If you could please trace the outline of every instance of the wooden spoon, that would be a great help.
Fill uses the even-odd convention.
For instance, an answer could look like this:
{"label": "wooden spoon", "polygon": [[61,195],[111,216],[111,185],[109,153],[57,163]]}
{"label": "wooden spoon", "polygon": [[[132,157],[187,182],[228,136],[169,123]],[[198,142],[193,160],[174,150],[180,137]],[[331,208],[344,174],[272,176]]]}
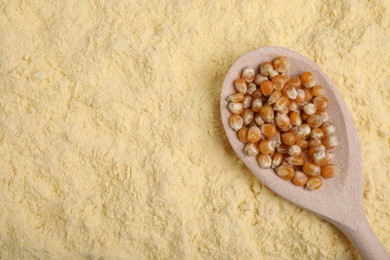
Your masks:
{"label": "wooden spoon", "polygon": [[[257,178],[275,193],[294,204],[330,222],[342,231],[352,242],[364,259],[373,259],[378,260],[390,258],[386,251],[368,224],[363,206],[361,152],[359,139],[350,113],[341,96],[326,74],[313,62],[304,56],[291,50],[279,47],[267,47],[252,51],[240,57],[230,68],[223,83],[220,100],[221,117],[228,138],[235,152]],[[247,156],[243,151],[244,144],[238,140],[236,132],[230,128],[229,122],[230,112],[227,108],[226,97],[235,92],[233,81],[240,77],[243,68],[250,66],[257,69],[260,63],[271,61],[278,56],[286,56],[290,62],[289,75],[297,75],[305,71],[311,71],[317,84],[321,85],[326,89],[326,94],[330,101],[328,112],[330,116],[330,121],[336,125],[336,134],[340,140],[340,144],[335,151],[334,162],[340,166],[341,173],[332,179],[324,180],[321,189],[313,191],[308,191],[301,187],[294,186],[290,181],[285,181],[278,177],[273,169],[263,169],[259,167],[256,158]]]}

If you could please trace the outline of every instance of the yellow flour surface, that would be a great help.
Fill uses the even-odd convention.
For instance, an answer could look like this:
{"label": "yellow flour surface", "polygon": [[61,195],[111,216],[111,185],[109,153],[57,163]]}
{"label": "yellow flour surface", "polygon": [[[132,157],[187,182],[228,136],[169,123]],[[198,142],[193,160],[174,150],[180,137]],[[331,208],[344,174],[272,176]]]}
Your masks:
{"label": "yellow flour surface", "polygon": [[199,258],[271,259],[351,259],[357,257],[357,253],[345,236],[328,223],[281,199],[260,183],[236,157],[229,145],[220,121],[218,100],[222,81],[229,67],[240,55],[257,48],[270,45],[284,46],[300,52],[316,62],[331,78],[342,94],[353,115],[362,143],[365,184],[364,199],[368,220],[386,249],[390,252],[390,84],[390,4],[389,0],[375,1],[353,0],[308,1],[175,1],[29,0],[0,0],[0,259],[101,258],[168,259]]}

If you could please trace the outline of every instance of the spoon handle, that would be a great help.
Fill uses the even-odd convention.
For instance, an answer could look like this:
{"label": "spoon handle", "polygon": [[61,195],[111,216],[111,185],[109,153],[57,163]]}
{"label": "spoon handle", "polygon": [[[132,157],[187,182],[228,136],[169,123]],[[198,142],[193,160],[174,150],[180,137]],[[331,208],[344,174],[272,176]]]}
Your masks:
{"label": "spoon handle", "polygon": [[378,239],[373,231],[370,226],[364,213],[360,223],[356,229],[352,229],[349,227],[341,223],[334,223],[335,227],[336,226],[348,237],[364,260],[390,260],[390,257],[381,243]]}

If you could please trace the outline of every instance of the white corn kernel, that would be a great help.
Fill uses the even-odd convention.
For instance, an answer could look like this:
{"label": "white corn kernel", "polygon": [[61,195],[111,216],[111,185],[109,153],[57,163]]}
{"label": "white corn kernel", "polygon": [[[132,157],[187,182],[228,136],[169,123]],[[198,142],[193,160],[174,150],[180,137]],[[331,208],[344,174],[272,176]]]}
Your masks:
{"label": "white corn kernel", "polygon": [[257,87],[255,83],[252,82],[248,84],[247,90],[247,94],[252,95],[257,89]]}
{"label": "white corn kernel", "polygon": [[260,71],[261,75],[265,76],[269,76],[271,70],[272,72],[273,68],[273,67],[271,63],[269,62],[265,62],[260,65]]}
{"label": "white corn kernel", "polygon": [[254,112],[250,109],[248,108],[244,110],[242,114],[243,120],[246,126],[247,125],[248,125],[252,123],[254,118]]}
{"label": "white corn kernel", "polygon": [[237,114],[241,114],[243,112],[244,108],[242,103],[233,102],[229,102],[228,107],[228,109],[232,112],[230,113]]}
{"label": "white corn kernel", "polygon": [[250,143],[246,144],[246,145],[244,149],[245,154],[247,154],[249,156],[255,156],[259,153],[259,149],[258,144],[254,143]]}
{"label": "white corn kernel", "polygon": [[280,74],[275,70],[271,70],[269,73],[269,77],[268,75],[269,79],[271,79],[276,76]]}
{"label": "white corn kernel", "polygon": [[264,76],[260,74],[256,74],[255,78],[254,79],[254,83],[259,86],[264,80],[268,80],[268,77]]}
{"label": "white corn kernel", "polygon": [[243,70],[242,74],[242,78],[247,82],[248,82],[248,83],[253,81],[255,76],[255,70],[251,67],[247,67]]}
{"label": "white corn kernel", "polygon": [[249,95],[245,96],[245,97],[243,101],[243,104],[244,108],[250,108],[252,104],[253,100],[254,99],[250,96]]}
{"label": "white corn kernel", "polygon": [[260,167],[266,169],[270,168],[272,164],[272,160],[270,155],[259,154],[257,160]]}
{"label": "white corn kernel", "polygon": [[315,105],[311,103],[309,103],[303,106],[303,111],[308,115],[312,115],[316,113],[317,109]]}

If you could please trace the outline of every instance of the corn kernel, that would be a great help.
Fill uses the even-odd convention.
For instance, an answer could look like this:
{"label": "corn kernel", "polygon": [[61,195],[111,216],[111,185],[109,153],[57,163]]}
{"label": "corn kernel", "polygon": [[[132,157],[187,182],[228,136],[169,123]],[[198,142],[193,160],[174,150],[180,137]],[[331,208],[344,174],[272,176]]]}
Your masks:
{"label": "corn kernel", "polygon": [[248,125],[252,123],[254,118],[254,112],[250,109],[245,109],[242,114],[242,118],[243,118],[245,126],[246,125]]}
{"label": "corn kernel", "polygon": [[296,140],[296,138],[294,134],[287,132],[289,133],[284,133],[281,135],[282,141],[285,144],[290,146],[295,144]]}
{"label": "corn kernel", "polygon": [[290,121],[293,126],[300,126],[302,124],[302,120],[300,114],[300,113],[294,111],[290,113]]}
{"label": "corn kernel", "polygon": [[300,166],[304,164],[304,159],[302,157],[296,156],[290,156],[292,157],[287,157],[285,160],[288,164],[296,166]]}
{"label": "corn kernel", "polygon": [[275,70],[281,73],[283,73],[287,72],[288,68],[287,58],[285,57],[279,57],[273,60],[273,66]]}
{"label": "corn kernel", "polygon": [[320,188],[322,186],[322,182],[321,178],[320,178],[316,176],[308,178],[306,185],[306,189],[310,191],[316,190]]}
{"label": "corn kernel", "polygon": [[303,89],[298,89],[297,92],[296,102],[300,104],[302,104],[305,100],[305,93]]}
{"label": "corn kernel", "polygon": [[269,62],[265,62],[260,65],[260,71],[261,75],[265,76],[269,76],[270,71],[272,71],[274,69],[271,63]]}
{"label": "corn kernel", "polygon": [[281,144],[281,136],[279,131],[276,131],[275,135],[271,138],[269,140],[273,142],[275,144],[275,148],[279,147]]}
{"label": "corn kernel", "polygon": [[272,157],[272,163],[271,168],[275,168],[279,166],[280,166],[281,162],[282,164],[283,158],[283,154],[276,152]]}
{"label": "corn kernel", "polygon": [[260,154],[259,154],[257,158],[258,163],[260,167],[266,169],[270,168],[272,164],[272,160],[270,155]]}
{"label": "corn kernel", "polygon": [[281,98],[282,94],[283,93],[279,90],[275,90],[270,96],[268,100],[268,105],[271,105],[275,103]]}
{"label": "corn kernel", "polygon": [[229,102],[228,105],[228,109],[229,109],[231,113],[236,114],[241,114],[243,112],[244,108],[242,103],[233,102]]}
{"label": "corn kernel", "polygon": [[317,108],[319,110],[326,110],[329,106],[329,101],[327,97],[323,96],[318,96],[320,97],[314,97],[313,99],[313,103]]}
{"label": "corn kernel", "polygon": [[308,146],[310,147],[319,146],[317,145],[322,145],[322,143],[321,139],[314,139],[310,138],[308,141]]}
{"label": "corn kernel", "polygon": [[259,148],[261,153],[264,154],[269,154],[273,153],[275,149],[275,145],[272,141],[268,140],[262,140],[260,143]]}
{"label": "corn kernel", "polygon": [[273,84],[275,89],[278,90],[282,90],[284,86],[287,82],[288,80],[288,76],[284,75],[277,75],[273,77],[271,81],[272,81]]}
{"label": "corn kernel", "polygon": [[290,123],[290,121],[289,117],[285,114],[280,114],[275,117],[275,122],[279,128],[285,128],[289,127]]}
{"label": "corn kernel", "polygon": [[315,105],[311,103],[309,103],[303,106],[303,111],[308,115],[312,115],[316,113],[317,109]]}
{"label": "corn kernel", "polygon": [[254,83],[259,86],[260,86],[260,85],[264,80],[268,80],[268,77],[264,76],[260,74],[256,74],[255,78],[254,79]]}
{"label": "corn kernel", "polygon": [[247,93],[248,95],[252,95],[257,89],[257,87],[255,83],[251,82],[252,83],[248,83],[247,88]]}
{"label": "corn kernel", "polygon": [[304,112],[302,111],[301,115],[301,119],[304,121],[308,121],[307,120],[310,116]]}
{"label": "corn kernel", "polygon": [[289,100],[289,103],[287,107],[288,107],[289,111],[300,112],[298,103],[294,100]]}
{"label": "corn kernel", "polygon": [[261,132],[263,135],[265,137],[269,139],[275,136],[276,132],[277,132],[276,128],[274,124],[263,124],[261,127]]}
{"label": "corn kernel", "polygon": [[329,165],[324,165],[321,169],[322,176],[327,179],[331,178],[337,175],[340,171],[339,167],[333,164],[327,164]]}
{"label": "corn kernel", "polygon": [[307,88],[311,88],[314,87],[315,84],[312,73],[310,72],[305,72],[300,75],[301,84]]}
{"label": "corn kernel", "polygon": [[321,168],[313,163],[312,162],[306,161],[303,166],[303,171],[306,175],[311,176],[316,176],[320,174],[321,172]]}
{"label": "corn kernel", "polygon": [[339,145],[339,139],[335,136],[326,136],[322,139],[322,143],[326,148],[327,149],[332,149]]}
{"label": "corn kernel", "polygon": [[323,118],[321,116],[317,115],[312,115],[307,119],[307,123],[310,127],[315,128],[316,128],[320,127],[323,122]]}
{"label": "corn kernel", "polygon": [[262,107],[261,107],[259,111],[260,114],[264,121],[268,122],[272,122],[272,121],[274,118],[274,112],[271,106],[267,105],[266,105]]}
{"label": "corn kernel", "polygon": [[327,148],[323,145],[318,145],[316,146],[310,147],[309,151],[308,152],[309,157],[312,158],[313,158],[315,152],[320,151],[325,151],[326,149]]}
{"label": "corn kernel", "polygon": [[244,93],[242,94],[246,94],[247,89],[247,85],[245,81],[246,80],[239,78],[241,79],[237,79],[234,83],[235,89],[239,92]]}
{"label": "corn kernel", "polygon": [[238,102],[242,102],[244,100],[245,96],[244,94],[239,92],[240,93],[231,94],[233,95],[228,96],[227,101]]}
{"label": "corn kernel", "polygon": [[295,126],[293,127],[288,131],[291,133],[295,135],[296,139],[301,138],[303,138],[303,131],[301,127],[299,126]]}
{"label": "corn kernel", "polygon": [[289,180],[293,179],[294,175],[295,175],[295,171],[294,171],[293,167],[286,165],[280,165],[276,170],[278,176],[285,180]]}
{"label": "corn kernel", "polygon": [[260,114],[261,113],[256,113],[255,117],[254,119],[256,124],[259,126],[263,125],[265,122],[262,118]]}
{"label": "corn kernel", "polygon": [[246,144],[246,145],[244,149],[245,154],[247,154],[249,156],[256,156],[259,152],[259,148],[257,144],[255,143],[250,143]]}
{"label": "corn kernel", "polygon": [[255,112],[259,112],[262,107],[262,100],[259,98],[257,98],[253,100],[252,105],[252,110]]}
{"label": "corn kernel", "polygon": [[289,84],[297,89],[300,89],[301,87],[301,82],[299,78],[300,77],[291,77],[288,81]]}
{"label": "corn kernel", "polygon": [[308,154],[308,150],[304,150],[302,153],[301,157],[305,160],[303,161],[309,161],[311,159]]}
{"label": "corn kernel", "polygon": [[329,120],[329,116],[327,112],[323,111],[319,111],[318,113],[317,111],[317,115],[321,116],[323,120],[323,122],[327,122]]}
{"label": "corn kernel", "polygon": [[331,135],[331,134],[335,133],[336,129],[334,125],[332,123],[326,122],[322,124],[321,129],[322,129],[325,136]]}
{"label": "corn kernel", "polygon": [[258,89],[252,93],[251,96],[253,99],[262,98],[262,94],[260,89]]}
{"label": "corn kernel", "polygon": [[308,138],[310,135],[311,134],[311,130],[310,125],[306,124],[303,124],[300,126],[299,127],[302,133],[303,138]]}
{"label": "corn kernel", "polygon": [[274,104],[274,110],[280,110],[280,111],[285,109],[285,107],[286,109],[289,103],[289,99],[287,97],[283,96]]}
{"label": "corn kernel", "polygon": [[235,131],[237,131],[242,128],[244,122],[243,118],[239,115],[234,114],[232,115],[231,115],[229,120],[230,122],[230,127]]}
{"label": "corn kernel", "polygon": [[253,100],[251,96],[245,96],[243,103],[244,108],[250,108],[252,104]]}
{"label": "corn kernel", "polygon": [[328,163],[334,158],[334,154],[336,153],[327,151],[326,153],[327,159],[327,163]]}
{"label": "corn kernel", "polygon": [[271,81],[267,80],[263,81],[260,85],[260,88],[263,95],[266,96],[270,96],[273,92],[275,89]]}
{"label": "corn kernel", "polygon": [[303,150],[308,148],[308,141],[304,139],[300,138],[298,140],[297,138],[296,145],[298,145]]}
{"label": "corn kernel", "polygon": [[307,183],[308,177],[301,171],[297,171],[296,170],[295,175],[292,180],[293,184],[297,186],[303,186]]}
{"label": "corn kernel", "polygon": [[288,115],[290,111],[289,111],[288,107],[285,107],[285,108],[281,110],[277,110],[276,113],[278,115],[282,114],[287,115]]}
{"label": "corn kernel", "polygon": [[253,126],[249,128],[248,133],[248,142],[253,143],[257,143],[259,140],[260,142],[261,136],[262,138],[260,129],[256,126]]}
{"label": "corn kernel", "polygon": [[239,140],[244,143],[248,143],[248,130],[250,130],[246,127],[242,127],[238,132],[237,135]]}
{"label": "corn kernel", "polygon": [[242,75],[242,79],[244,79],[247,83],[248,81],[248,83],[253,81],[255,76],[255,72],[254,68],[250,67],[247,67],[243,70]]}
{"label": "corn kernel", "polygon": [[268,79],[269,78],[271,81],[272,79],[272,78],[280,74],[275,70],[271,70],[269,73]]}
{"label": "corn kernel", "polygon": [[313,160],[314,164],[316,164],[318,166],[324,166],[327,162],[327,158],[326,151],[321,150],[316,152],[313,155]]}
{"label": "corn kernel", "polygon": [[312,89],[309,88],[304,90],[305,96],[304,101],[309,102],[311,102],[309,101],[313,98]]}
{"label": "corn kernel", "polygon": [[290,99],[295,100],[297,96],[297,92],[296,88],[287,83],[283,88],[282,92],[284,96],[288,97]]}
{"label": "corn kernel", "polygon": [[299,157],[302,153],[302,151],[301,147],[295,144],[295,145],[290,146],[288,149],[288,154],[291,156]]}
{"label": "corn kernel", "polygon": [[277,148],[277,152],[281,153],[282,154],[287,154],[288,152],[288,150],[289,146],[283,144],[281,145]]}
{"label": "corn kernel", "polygon": [[317,97],[318,96],[325,96],[326,93],[325,92],[324,88],[320,85],[316,85],[312,88],[312,92],[313,96]]}
{"label": "corn kernel", "polygon": [[320,128],[316,128],[312,130],[310,136],[313,139],[321,139],[324,135],[324,133],[322,129]]}

